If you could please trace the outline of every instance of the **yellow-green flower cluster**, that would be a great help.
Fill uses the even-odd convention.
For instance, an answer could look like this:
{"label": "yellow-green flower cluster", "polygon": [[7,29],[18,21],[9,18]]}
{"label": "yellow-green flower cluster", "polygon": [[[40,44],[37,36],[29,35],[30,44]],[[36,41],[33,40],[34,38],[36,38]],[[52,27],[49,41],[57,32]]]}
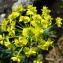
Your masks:
{"label": "yellow-green flower cluster", "polygon": [[5,46],[9,48],[10,50],[12,47],[12,46],[11,42],[5,42],[5,44],[4,42]]}
{"label": "yellow-green flower cluster", "polygon": [[48,41],[42,40],[40,40],[40,42],[38,46],[38,48],[40,48],[44,50],[48,50],[49,46],[52,46],[53,42],[52,40],[51,42],[51,39],[46,40]]}
{"label": "yellow-green flower cluster", "polygon": [[12,12],[8,17],[9,20],[11,21],[20,15],[19,14],[18,12]]}
{"label": "yellow-green flower cluster", "polygon": [[22,46],[22,47],[26,45],[28,41],[27,40],[25,37],[18,37],[20,38],[13,40],[15,41],[15,45],[19,47]]}
{"label": "yellow-green flower cluster", "polygon": [[33,7],[33,5],[29,5],[27,8],[26,16],[27,15],[33,15],[37,13],[36,7]]}
{"label": "yellow-green flower cluster", "polygon": [[62,25],[62,18],[58,17],[56,19],[56,25],[59,27],[63,26]]}
{"label": "yellow-green flower cluster", "polygon": [[7,24],[9,22],[5,19],[4,19],[1,24],[2,26],[1,25],[2,30],[6,31],[7,28]]}
{"label": "yellow-green flower cluster", "polygon": [[47,8],[49,7],[43,6],[42,13],[42,15],[46,15],[50,13],[52,11]]}
{"label": "yellow-green flower cluster", "polygon": [[28,23],[30,20],[31,19],[27,16],[20,16],[19,22],[25,21],[24,22],[24,23]]}
{"label": "yellow-green flower cluster", "polygon": [[[8,18],[5,18],[2,22],[1,28],[2,32],[4,32],[5,37],[2,36],[4,35],[0,35],[0,44],[4,41],[4,44],[7,48],[12,50],[12,55],[11,59],[14,61],[19,61],[17,62],[21,63],[19,62],[24,63],[20,61],[22,60],[23,62],[24,60],[24,58],[21,59],[22,56],[20,55],[22,55],[26,58],[28,59],[29,58],[32,56],[36,56],[37,54],[37,57],[40,53],[38,52],[41,52],[38,50],[42,50],[41,51],[44,50],[48,50],[49,47],[52,46],[53,42],[50,37],[46,38],[47,40],[44,39],[44,31],[45,33],[46,29],[50,29],[52,25],[52,20],[54,19],[50,16],[50,12],[52,12],[47,8],[49,7],[43,6],[42,12],[41,16],[40,14],[37,14],[37,12],[36,7],[33,7],[33,5],[29,5],[25,10],[24,7],[20,6],[17,7],[13,10],[12,11],[10,15],[9,14]],[[55,24],[59,27],[61,27],[62,23],[62,21],[61,23],[62,19],[58,17],[56,20],[56,23]],[[33,60],[33,63],[42,63],[42,61],[38,59],[37,60]],[[23,12],[25,12],[24,16],[23,13]],[[16,55],[13,54],[17,53],[16,54]],[[4,40],[3,39],[4,37]]]}
{"label": "yellow-green flower cluster", "polygon": [[25,46],[24,51],[28,58],[30,55],[35,55],[37,52],[36,53],[37,49],[36,47],[30,47],[32,48],[26,47]]}
{"label": "yellow-green flower cluster", "polygon": [[17,62],[20,63],[22,55],[21,58],[18,54],[18,56],[15,56],[11,57],[11,60],[15,61],[19,61]]}
{"label": "yellow-green flower cluster", "polygon": [[[47,9],[49,8],[45,6],[43,6],[42,13],[42,19],[43,27],[45,28],[49,28],[50,27],[52,23],[52,19],[53,19],[50,15],[51,10]],[[44,19],[43,20],[43,18],[44,18]]]}
{"label": "yellow-green flower cluster", "polygon": [[21,5],[16,6],[13,10],[12,8],[12,11],[21,12],[24,10],[23,6]]}

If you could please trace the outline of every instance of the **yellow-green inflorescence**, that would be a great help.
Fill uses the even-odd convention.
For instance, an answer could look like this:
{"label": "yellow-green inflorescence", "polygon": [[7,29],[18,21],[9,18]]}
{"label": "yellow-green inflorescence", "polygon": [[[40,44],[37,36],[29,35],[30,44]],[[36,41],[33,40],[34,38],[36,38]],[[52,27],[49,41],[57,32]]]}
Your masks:
{"label": "yellow-green inflorescence", "polygon": [[58,17],[56,19],[56,24],[58,27],[62,27],[62,18]]}
{"label": "yellow-green inflorescence", "polygon": [[[32,56],[38,56],[40,54],[39,51],[40,50],[48,50],[49,47],[52,46],[53,42],[50,37],[46,40],[43,38],[43,34],[45,30],[46,29],[47,29],[51,28],[52,24],[52,21],[53,19],[50,15],[51,10],[48,9],[48,7],[44,6],[43,7],[41,16],[40,14],[37,14],[37,12],[36,7],[33,7],[33,5],[27,5],[29,6],[25,8],[21,5],[22,6],[18,6],[14,9],[13,9],[11,13],[8,17],[9,18],[5,18],[2,22],[1,25],[1,29],[3,32],[4,36],[3,38],[3,35],[0,35],[0,44],[3,44],[4,45],[13,52],[11,58],[11,60],[16,61],[20,63],[24,63],[23,62],[26,56],[26,58],[28,58]],[[58,17],[56,20],[56,23],[58,27],[61,27],[62,23],[61,21],[62,19]],[[33,63],[42,63],[42,60],[40,60],[35,58],[32,62]],[[23,12],[25,12],[25,13],[23,16]],[[4,44],[2,43],[3,41],[4,43]],[[24,62],[26,63],[26,61]],[[10,40],[11,39],[13,40]]]}

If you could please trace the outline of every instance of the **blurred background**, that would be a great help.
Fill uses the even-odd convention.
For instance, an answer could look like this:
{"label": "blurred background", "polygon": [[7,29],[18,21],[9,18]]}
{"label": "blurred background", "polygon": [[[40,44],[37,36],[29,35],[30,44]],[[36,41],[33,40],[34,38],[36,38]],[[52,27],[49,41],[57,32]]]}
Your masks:
{"label": "blurred background", "polygon": [[41,13],[40,8],[42,8],[43,5],[49,6],[47,7],[52,10],[52,14],[56,17],[57,16],[63,16],[63,0],[0,0],[0,14],[4,14],[2,13],[8,14],[11,10],[12,6],[18,5],[21,4],[24,6],[27,6],[28,4],[32,4],[37,7],[38,13],[40,13],[40,11]]}

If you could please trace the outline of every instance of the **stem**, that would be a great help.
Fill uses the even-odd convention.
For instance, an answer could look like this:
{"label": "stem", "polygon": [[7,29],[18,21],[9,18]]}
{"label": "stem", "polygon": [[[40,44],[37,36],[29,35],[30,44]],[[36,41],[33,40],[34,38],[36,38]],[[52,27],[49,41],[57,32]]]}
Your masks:
{"label": "stem", "polygon": [[18,29],[17,31],[19,32],[23,32],[22,31]]}
{"label": "stem", "polygon": [[24,48],[22,47],[19,51],[17,55],[18,56],[22,50]]}
{"label": "stem", "polygon": [[23,28],[19,26],[15,26],[21,29],[23,29]]}
{"label": "stem", "polygon": [[[31,20],[30,21],[30,28],[31,26]],[[30,17],[31,18],[31,14]]]}
{"label": "stem", "polygon": [[23,27],[23,25],[18,22],[19,25]]}
{"label": "stem", "polygon": [[[5,39],[5,36],[3,32],[3,36]],[[4,39],[3,40],[3,46],[4,44]]]}

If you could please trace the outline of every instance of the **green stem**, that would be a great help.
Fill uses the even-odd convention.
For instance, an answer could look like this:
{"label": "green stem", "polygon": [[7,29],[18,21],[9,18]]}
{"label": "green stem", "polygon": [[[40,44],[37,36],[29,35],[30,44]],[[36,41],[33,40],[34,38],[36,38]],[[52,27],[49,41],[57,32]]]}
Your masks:
{"label": "green stem", "polygon": [[19,25],[23,27],[23,25],[18,22]]}
{"label": "green stem", "polygon": [[21,52],[23,50],[23,46],[19,51],[17,55],[18,56]]}
{"label": "green stem", "polygon": [[[5,39],[5,36],[3,32],[3,36]],[[4,44],[4,39],[3,40],[3,46]]]}
{"label": "green stem", "polygon": [[19,26],[15,26],[21,29],[23,29],[23,28]]}

